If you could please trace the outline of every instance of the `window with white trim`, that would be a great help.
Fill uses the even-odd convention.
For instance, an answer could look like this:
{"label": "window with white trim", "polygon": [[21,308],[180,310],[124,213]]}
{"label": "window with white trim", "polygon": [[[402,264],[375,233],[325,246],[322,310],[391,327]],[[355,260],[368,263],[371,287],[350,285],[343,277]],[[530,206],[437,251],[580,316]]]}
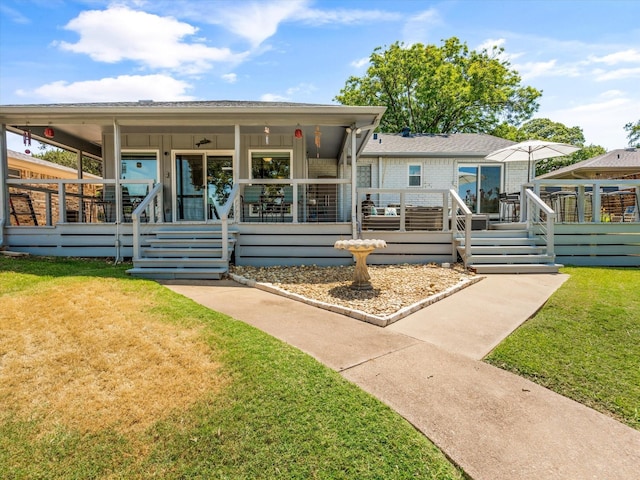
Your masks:
{"label": "window with white trim", "polygon": [[410,164],[408,167],[408,187],[418,187],[422,186],[422,175],[421,177],[422,169],[422,164]]}

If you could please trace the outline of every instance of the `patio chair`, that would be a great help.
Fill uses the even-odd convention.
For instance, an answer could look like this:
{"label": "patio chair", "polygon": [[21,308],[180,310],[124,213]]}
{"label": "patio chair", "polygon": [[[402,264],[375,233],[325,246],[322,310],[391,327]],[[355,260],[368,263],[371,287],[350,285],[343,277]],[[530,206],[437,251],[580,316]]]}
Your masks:
{"label": "patio chair", "polygon": [[[260,200],[262,195],[263,189],[262,185],[245,185],[243,193],[241,196],[242,210],[242,221],[248,221],[248,218],[251,217],[251,209],[255,206],[260,207]],[[259,214],[261,212],[256,212]]]}

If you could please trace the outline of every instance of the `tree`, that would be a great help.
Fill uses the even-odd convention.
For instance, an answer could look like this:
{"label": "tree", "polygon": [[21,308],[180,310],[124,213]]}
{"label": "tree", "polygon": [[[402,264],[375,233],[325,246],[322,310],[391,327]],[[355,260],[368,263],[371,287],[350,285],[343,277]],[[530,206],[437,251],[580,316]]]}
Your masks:
{"label": "tree", "polygon": [[640,119],[635,124],[631,122],[627,123],[624,127],[624,130],[628,132],[627,138],[628,138],[630,146],[634,146],[640,148]]}
{"label": "tree", "polygon": [[402,43],[395,42],[387,50],[377,47],[370,57],[370,65],[364,77],[350,77],[335,99],[345,105],[385,105],[387,110],[381,121],[381,131],[398,132],[407,127],[414,132],[427,133],[486,132],[494,130],[499,124],[517,125],[531,117],[539,106],[536,99],[542,95],[538,90],[520,84],[521,79],[508,62],[498,58],[504,49],[493,46],[491,53],[485,49],[479,52],[468,48],[466,44],[453,37],[443,42],[443,46],[417,44],[407,47]]}
{"label": "tree", "polygon": [[[77,153],[57,148],[50,148],[42,144],[41,149],[41,153],[34,153],[33,156],[41,159],[77,170],[78,166],[77,161]],[[100,164],[87,157],[83,157],[83,168],[84,172],[102,176]]]}

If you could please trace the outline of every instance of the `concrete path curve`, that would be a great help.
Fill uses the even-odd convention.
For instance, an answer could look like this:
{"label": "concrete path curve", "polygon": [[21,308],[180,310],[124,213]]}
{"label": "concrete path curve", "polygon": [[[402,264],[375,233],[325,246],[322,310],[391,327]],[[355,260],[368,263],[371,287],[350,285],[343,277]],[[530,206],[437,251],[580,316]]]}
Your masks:
{"label": "concrete path curve", "polygon": [[606,416],[522,378],[479,361],[507,335],[533,315],[566,279],[566,275],[489,275],[485,279],[386,328],[382,328],[273,294],[227,281],[194,283],[186,282],[163,282],[167,287],[204,305],[252,325],[308,353],[396,410],[439,447],[474,480],[565,479],[640,480],[640,433]]}

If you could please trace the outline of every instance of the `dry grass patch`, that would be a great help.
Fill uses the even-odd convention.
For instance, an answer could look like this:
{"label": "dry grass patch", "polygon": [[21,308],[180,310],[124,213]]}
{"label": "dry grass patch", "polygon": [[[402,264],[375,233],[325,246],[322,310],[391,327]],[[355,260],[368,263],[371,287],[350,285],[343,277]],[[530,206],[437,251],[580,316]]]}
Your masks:
{"label": "dry grass patch", "polygon": [[174,326],[160,320],[146,307],[145,299],[123,291],[115,280],[92,278],[39,285],[37,295],[31,290],[4,295],[0,321],[0,400],[22,418],[41,417],[44,431],[59,425],[82,432],[95,432],[109,427],[123,433],[142,431],[174,410],[187,408],[205,395],[219,390],[224,382],[219,373],[219,365],[212,358],[211,348],[200,339],[198,330]]}

